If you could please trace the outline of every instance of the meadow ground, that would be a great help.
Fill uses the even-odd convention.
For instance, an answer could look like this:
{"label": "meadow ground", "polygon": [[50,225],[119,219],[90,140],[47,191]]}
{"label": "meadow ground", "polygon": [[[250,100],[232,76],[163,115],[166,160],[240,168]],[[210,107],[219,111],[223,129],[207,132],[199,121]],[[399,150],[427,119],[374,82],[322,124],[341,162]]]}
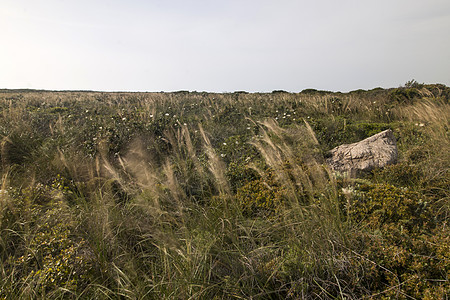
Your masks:
{"label": "meadow ground", "polygon": [[[0,299],[126,299],[391,299],[446,299],[450,294],[449,175],[450,155],[450,88],[439,84],[427,85],[410,82],[401,88],[337,93],[309,90],[298,93],[279,91],[264,94],[239,92],[224,94],[197,92],[150,93],[61,92],[0,90],[1,183],[0,200]],[[389,128],[394,131],[399,149],[399,163],[354,179],[332,172],[324,162],[329,150],[340,144],[355,142]]]}

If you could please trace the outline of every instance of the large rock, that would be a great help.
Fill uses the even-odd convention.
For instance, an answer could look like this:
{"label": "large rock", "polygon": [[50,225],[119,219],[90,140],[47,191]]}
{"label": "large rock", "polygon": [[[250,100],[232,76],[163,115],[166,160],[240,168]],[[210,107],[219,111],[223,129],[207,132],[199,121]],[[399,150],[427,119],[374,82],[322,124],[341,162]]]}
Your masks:
{"label": "large rock", "polygon": [[327,163],[336,171],[347,174],[353,177],[364,171],[369,171],[375,168],[381,168],[385,166],[396,162],[398,154],[395,138],[392,131],[389,129],[372,136],[359,142],[351,144],[345,144],[335,148],[330,151],[331,157],[327,159]]}

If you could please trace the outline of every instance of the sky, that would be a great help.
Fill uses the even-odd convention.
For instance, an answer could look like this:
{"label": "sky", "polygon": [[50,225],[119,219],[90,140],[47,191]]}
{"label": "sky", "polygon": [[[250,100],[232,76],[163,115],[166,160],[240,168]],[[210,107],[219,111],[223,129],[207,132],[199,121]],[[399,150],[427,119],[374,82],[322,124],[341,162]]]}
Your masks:
{"label": "sky", "polygon": [[307,88],[344,92],[359,89],[399,87],[413,78],[420,83],[440,83],[450,86],[450,0],[307,0],[146,0],[0,0],[0,88],[23,88],[57,90],[138,91],[176,91],[181,90],[219,92],[247,91],[252,92],[269,92],[275,90],[298,92]]}

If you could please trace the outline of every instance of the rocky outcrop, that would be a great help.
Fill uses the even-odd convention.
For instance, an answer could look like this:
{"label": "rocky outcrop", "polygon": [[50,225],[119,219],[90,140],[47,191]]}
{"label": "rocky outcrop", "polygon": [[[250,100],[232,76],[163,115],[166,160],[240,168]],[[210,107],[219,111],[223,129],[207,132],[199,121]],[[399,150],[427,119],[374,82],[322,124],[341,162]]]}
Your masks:
{"label": "rocky outcrop", "polygon": [[351,144],[345,144],[332,149],[330,152],[331,157],[327,159],[327,163],[336,171],[347,174],[353,177],[365,171],[369,171],[375,168],[381,168],[387,165],[395,163],[397,161],[398,153],[395,138],[392,131],[389,129],[372,136],[359,142]]}

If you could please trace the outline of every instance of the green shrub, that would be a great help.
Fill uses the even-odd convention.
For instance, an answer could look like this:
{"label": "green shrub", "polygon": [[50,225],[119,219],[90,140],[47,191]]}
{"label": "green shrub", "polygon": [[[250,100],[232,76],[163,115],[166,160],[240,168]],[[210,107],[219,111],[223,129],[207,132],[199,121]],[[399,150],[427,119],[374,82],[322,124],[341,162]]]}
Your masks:
{"label": "green shrub", "polygon": [[357,275],[360,279],[359,285],[371,291],[371,295],[376,295],[382,299],[408,299],[412,298],[421,299],[444,299],[450,293],[450,287],[448,280],[450,273],[450,240],[448,234],[439,230],[430,235],[423,235],[415,237],[403,233],[393,227],[383,235],[358,232],[358,241],[354,243],[354,249],[359,249],[359,254],[351,259],[356,264],[361,264],[363,271]]}
{"label": "green shrub", "polygon": [[67,112],[68,110],[68,108],[66,107],[61,107],[55,106],[57,107],[53,107],[49,109],[49,112],[52,113],[56,114],[61,113]]}
{"label": "green shrub", "polygon": [[377,123],[355,122],[348,118],[340,117],[324,117],[319,119],[315,119],[308,121],[312,127],[321,146],[327,150],[331,149],[339,145],[357,142],[378,133],[387,129],[391,129],[392,125],[385,123]]}
{"label": "green shrub", "polygon": [[[446,283],[450,270],[450,264],[448,248],[449,237],[445,232],[445,228],[437,227],[430,207],[421,194],[387,184],[363,184],[356,187],[352,201],[347,203],[348,214],[355,224],[363,228],[352,237],[356,239],[353,248],[358,250],[361,255],[353,258],[361,262],[365,271],[361,276],[361,285],[367,287],[372,293],[386,299],[393,297],[404,299],[410,297],[436,299],[444,297],[450,291]],[[398,168],[405,173],[399,175],[401,180],[407,180],[401,176],[413,171],[407,167],[403,166]],[[394,174],[387,178],[394,180]]]}
{"label": "green shrub", "polygon": [[34,293],[37,297],[45,297],[53,293],[65,293],[61,288],[70,293],[82,290],[86,285],[86,280],[91,268],[90,260],[85,254],[86,246],[83,238],[75,238],[72,232],[73,228],[70,219],[70,214],[62,198],[64,189],[51,187],[38,184],[38,185],[26,188],[19,192],[10,193],[11,200],[15,207],[8,207],[3,213],[2,223],[6,221],[10,229],[16,229],[13,235],[8,234],[9,241],[0,248],[3,256],[8,256],[8,263],[2,267],[12,273],[8,281],[28,287],[20,291],[14,291],[14,287],[6,285],[0,296],[11,297],[27,297],[27,291]]}
{"label": "green shrub", "polygon": [[254,180],[246,184],[237,190],[236,197],[245,216],[269,216],[273,215],[281,208],[282,200],[282,194],[279,187],[272,185],[272,186],[262,179]]}
{"label": "green shrub", "polygon": [[416,88],[410,87],[412,88],[406,87],[404,88],[399,88],[392,90],[389,96],[390,100],[393,101],[400,103],[411,103],[416,99],[420,97],[420,94]]}
{"label": "green shrub", "polygon": [[374,170],[373,173],[373,179],[378,183],[385,183],[390,184],[397,187],[407,187],[417,189],[421,187],[423,182],[423,175],[422,171],[418,166],[414,165],[410,165],[404,162],[402,163],[387,166],[382,169]]}
{"label": "green shrub", "polygon": [[380,132],[388,129],[392,129],[391,125],[384,123],[359,123],[354,125],[349,126],[348,130],[350,131],[354,131],[357,138],[360,140],[367,138]]}
{"label": "green shrub", "polygon": [[434,227],[434,221],[431,213],[428,207],[428,202],[419,193],[400,188],[387,184],[364,184],[359,186],[355,193],[355,197],[348,208],[349,217],[357,222],[363,222],[375,230],[379,229],[383,230],[387,227],[387,231],[392,225],[401,230],[406,230],[411,233],[419,233],[426,229]]}
{"label": "green shrub", "polygon": [[[64,223],[59,223],[47,222],[35,234],[29,244],[26,253],[16,260],[16,266],[20,273],[21,281],[34,287],[35,292],[44,295],[57,290],[62,287],[73,292],[83,289],[83,281],[89,268],[88,263],[81,253],[84,246],[84,240],[75,241],[72,239],[70,230]],[[56,209],[48,212],[48,217],[53,218],[60,211]]]}
{"label": "green shrub", "polygon": [[255,170],[249,168],[243,164],[235,162],[231,162],[228,166],[226,175],[231,187],[232,191],[235,193],[237,189],[250,182],[260,177]]}
{"label": "green shrub", "polygon": [[42,138],[36,134],[32,132],[25,131],[23,132],[15,132],[5,138],[2,144],[1,158],[3,165],[23,165],[31,161],[34,153],[42,143]]}

